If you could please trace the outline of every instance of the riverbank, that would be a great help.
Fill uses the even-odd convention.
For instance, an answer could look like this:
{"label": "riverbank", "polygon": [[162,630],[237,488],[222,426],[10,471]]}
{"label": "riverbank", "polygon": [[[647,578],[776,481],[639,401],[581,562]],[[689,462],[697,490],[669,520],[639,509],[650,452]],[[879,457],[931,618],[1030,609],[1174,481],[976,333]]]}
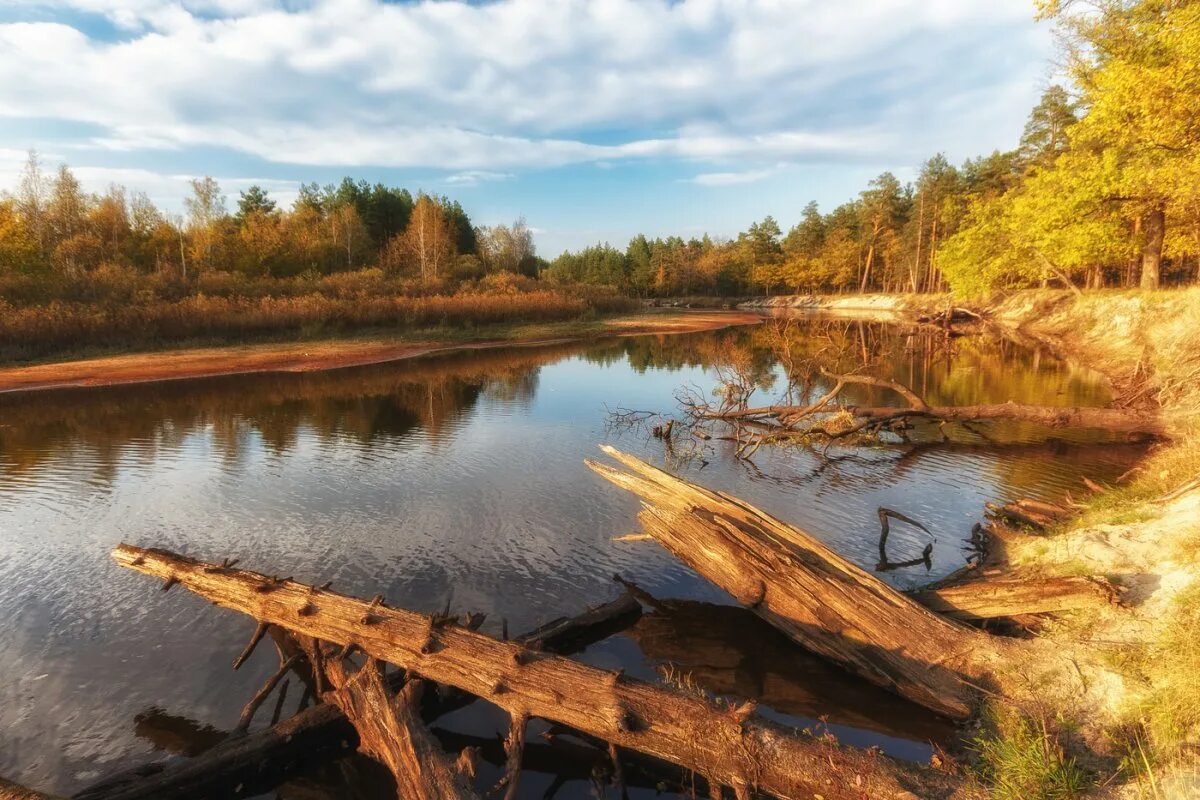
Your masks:
{"label": "riverbank", "polygon": [[[1015,566],[1059,574],[1104,575],[1123,590],[1122,605],[1063,620],[1044,634],[1068,647],[1089,651],[1123,679],[1098,712],[1113,752],[1123,760],[1122,777],[1097,790],[1098,796],[1128,798],[1200,797],[1200,688],[1194,678],[1200,671],[1200,399],[1200,289],[1154,292],[1120,291],[1088,293],[1078,298],[1068,293],[1023,292],[977,308],[992,324],[1033,339],[1109,376],[1118,406],[1154,408],[1172,421],[1175,437],[1159,446],[1126,479],[1091,496],[1078,516],[1047,538],[1021,537],[1006,545],[1008,561]],[[1094,727],[1096,719],[1078,722]]]}
{"label": "riverbank", "polygon": [[[1003,565],[1028,575],[1102,575],[1121,590],[1121,605],[1064,616],[1038,634],[1075,658],[1087,688],[1080,697],[1043,685],[1046,701],[1038,709],[1023,709],[1023,721],[993,708],[976,732],[976,745],[997,797],[1075,797],[1048,791],[1054,780],[1061,790],[1075,758],[1100,773],[1087,796],[1162,799],[1200,796],[1200,651],[1200,409],[1200,287],[1173,291],[1096,291],[1077,296],[1067,291],[1025,291],[986,301],[964,303],[945,295],[794,297],[769,298],[741,305],[755,310],[793,309],[860,318],[905,321],[963,306],[1008,337],[1050,349],[1059,356],[1102,373],[1111,383],[1115,405],[1157,414],[1170,424],[1172,438],[1153,448],[1145,461],[1113,485],[1079,489],[1068,501],[1079,506],[1079,514],[1046,536],[1007,536],[1001,545]],[[1027,794],[1042,769],[1047,792]],[[1016,672],[1037,674],[1039,664],[1014,665]]]}
{"label": "riverbank", "polygon": [[760,314],[731,312],[715,313],[672,310],[644,312],[596,320],[467,328],[425,329],[409,333],[309,341],[199,348],[119,355],[0,369],[0,393],[105,386],[244,374],[316,371],[382,363],[459,350],[472,350],[511,346],[538,346],[605,337],[697,332],[762,322]]}

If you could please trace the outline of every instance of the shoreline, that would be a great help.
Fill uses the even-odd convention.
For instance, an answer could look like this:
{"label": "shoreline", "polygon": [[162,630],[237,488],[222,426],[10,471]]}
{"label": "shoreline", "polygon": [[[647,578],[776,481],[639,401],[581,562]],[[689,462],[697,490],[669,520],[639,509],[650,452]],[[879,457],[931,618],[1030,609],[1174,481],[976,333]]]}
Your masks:
{"label": "shoreline", "polygon": [[438,354],[505,347],[536,347],[597,338],[692,333],[762,323],[763,315],[736,311],[673,311],[650,311],[593,321],[508,326],[505,331],[509,334],[475,339],[378,337],[220,346],[134,353],[13,367],[0,367],[0,395],[6,395],[254,374],[312,372],[389,363]]}

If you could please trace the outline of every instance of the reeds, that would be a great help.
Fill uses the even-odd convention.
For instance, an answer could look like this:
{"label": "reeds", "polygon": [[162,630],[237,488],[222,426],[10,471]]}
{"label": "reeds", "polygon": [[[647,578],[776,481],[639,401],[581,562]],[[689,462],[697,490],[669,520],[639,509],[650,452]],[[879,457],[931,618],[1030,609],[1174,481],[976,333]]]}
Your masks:
{"label": "reeds", "polygon": [[534,280],[512,276],[493,277],[459,287],[456,292],[444,284],[421,284],[386,278],[378,269],[320,277],[279,280],[254,280],[224,273],[204,275],[187,285],[159,277],[113,270],[73,284],[33,284],[10,277],[0,284],[0,358],[7,360],[31,359],[87,350],[158,346],[191,341],[239,341],[373,329],[414,330],[443,327],[458,328],[507,324],[557,322],[628,309],[633,305],[627,298],[592,287],[547,287]]}

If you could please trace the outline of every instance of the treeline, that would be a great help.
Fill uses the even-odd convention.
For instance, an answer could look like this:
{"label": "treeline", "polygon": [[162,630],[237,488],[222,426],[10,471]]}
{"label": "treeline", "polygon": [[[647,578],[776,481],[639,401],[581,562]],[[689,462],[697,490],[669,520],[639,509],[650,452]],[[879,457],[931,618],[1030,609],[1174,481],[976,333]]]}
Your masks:
{"label": "treeline", "polygon": [[549,285],[535,278],[542,265],[525,222],[477,228],[459,204],[449,199],[348,179],[330,186],[304,185],[291,208],[284,210],[258,185],[241,192],[233,209],[213,178],[194,179],[182,215],[166,215],[144,195],[115,186],[100,195],[87,193],[66,165],[48,176],[32,152],[17,189],[0,201],[0,361],[37,359],[125,349],[317,336],[371,330],[406,331],[564,321],[630,309],[634,303],[606,287]]}
{"label": "treeline", "polygon": [[916,181],[904,184],[889,172],[879,176],[855,199],[824,214],[812,203],[786,234],[771,216],[730,240],[635,237],[624,251],[602,244],[558,257],[548,271],[560,279],[617,285],[638,295],[733,294],[792,292],[938,291],[949,288],[961,294],[1049,284],[1081,287],[1132,286],[1151,288],[1200,280],[1200,4],[1192,0],[1098,0],[1085,6],[1057,0],[1038,0],[1040,15],[1058,26],[1071,87],[1051,86],[1031,113],[1017,148],[973,159],[956,167],[939,154],[921,165]]}
{"label": "treeline", "polygon": [[80,282],[101,270],[124,270],[188,281],[206,273],[221,272],[253,279],[311,277],[375,267],[390,276],[418,278],[425,282],[472,280],[496,271],[536,275],[542,262],[537,258],[531,233],[522,219],[509,226],[475,227],[458,201],[367,182],[348,179],[326,186],[302,185],[296,202],[285,211],[258,185],[241,192],[233,211],[213,178],[193,179],[183,215],[168,215],[156,207],[145,194],[116,186],[99,195],[87,193],[66,164],[46,175],[36,153],[31,153],[16,190],[0,200],[0,273],[39,277],[52,286],[56,277]]}

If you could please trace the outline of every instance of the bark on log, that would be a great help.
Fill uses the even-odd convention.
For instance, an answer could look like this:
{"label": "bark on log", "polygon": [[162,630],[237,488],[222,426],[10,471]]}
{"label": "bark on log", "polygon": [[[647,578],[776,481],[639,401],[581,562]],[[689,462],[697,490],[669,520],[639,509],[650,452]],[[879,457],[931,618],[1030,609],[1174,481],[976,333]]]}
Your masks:
{"label": "bark on log", "polygon": [[275,580],[246,570],[224,569],[166,552],[120,545],[112,555],[119,564],[162,579],[175,578],[179,584],[215,603],[330,643],[358,646],[366,655],[384,660],[422,676],[482,696],[514,715],[527,714],[558,722],[604,740],[695,770],[734,788],[753,787],[786,800],[823,796],[829,800],[860,800],[864,795],[873,798],[945,797],[966,789],[954,778],[893,762],[883,757],[803,736],[698,696],[649,684],[561,657],[537,653],[516,642],[505,642],[453,625],[438,626],[432,617],[380,606],[288,580]]}
{"label": "bark on log", "polygon": [[698,487],[605,445],[602,450],[629,468],[628,472],[590,461],[589,466],[606,479],[643,499],[642,526],[679,558],[804,647],[842,665],[851,672],[934,711],[958,720],[970,716],[978,700],[979,658],[999,655],[1005,644],[934,613],[841,557],[804,531],[784,523],[735,498]]}
{"label": "bark on log", "polygon": [[911,597],[931,610],[963,620],[978,620],[1004,618],[1104,607],[1117,602],[1116,590],[1106,580],[1088,577],[1069,577],[1039,578],[1014,576],[969,581],[912,592]]}
{"label": "bark on log", "polygon": [[0,778],[0,800],[56,800],[56,798],[50,795],[35,791]]}
{"label": "bark on log", "polygon": [[[239,797],[261,793],[314,765],[348,754],[358,745],[358,736],[352,725],[336,706],[324,704],[309,708],[268,729],[229,739],[193,758],[146,764],[105,778],[74,795],[74,800],[196,800],[213,797]],[[574,653],[631,625],[641,614],[641,605],[628,594],[572,617],[557,618],[516,639],[532,649],[561,654]],[[469,704],[477,698],[461,692],[445,696],[430,691],[424,710],[427,720]],[[401,687],[398,673],[388,679],[393,691]]]}
{"label": "bark on log", "polygon": [[342,710],[358,733],[360,751],[386,766],[396,780],[397,800],[474,800],[478,798],[472,784],[473,772],[466,773],[450,762],[440,744],[427,729],[420,717],[421,680],[407,680],[399,693],[393,693],[385,683],[382,664],[369,658],[365,665],[352,675],[348,675],[340,662],[332,662],[327,672],[335,688],[324,697]]}

